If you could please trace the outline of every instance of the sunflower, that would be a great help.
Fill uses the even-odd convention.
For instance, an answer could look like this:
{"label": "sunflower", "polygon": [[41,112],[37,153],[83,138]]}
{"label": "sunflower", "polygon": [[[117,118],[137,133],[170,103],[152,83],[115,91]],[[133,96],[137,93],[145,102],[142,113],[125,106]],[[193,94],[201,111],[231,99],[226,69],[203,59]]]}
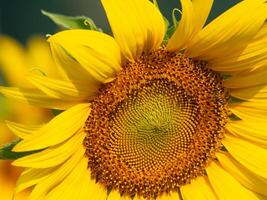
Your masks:
{"label": "sunflower", "polygon": [[265,22],[267,17],[267,6],[264,0],[245,0],[237,4],[207,25],[206,21],[213,3],[212,0],[201,1],[181,0],[182,10],[181,18],[172,36],[167,42],[163,42],[166,29],[163,16],[155,5],[147,0],[102,0],[114,37],[93,30],[68,30],[57,33],[48,38],[54,60],[65,75],[65,81],[41,75],[31,75],[27,78],[38,88],[34,90],[1,87],[0,91],[8,97],[50,108],[65,110],[45,125],[30,127],[20,124],[11,124],[15,134],[24,139],[12,149],[17,152],[24,151],[40,150],[39,152],[13,161],[13,165],[27,168],[18,181],[16,192],[33,187],[29,200],[50,199],[48,200],[69,199],[89,200],[150,199],[168,200],[181,199],[267,199],[267,170],[266,89],[267,26]]}
{"label": "sunflower", "polygon": [[[53,68],[53,61],[50,54],[49,46],[44,38],[39,36],[33,36],[29,39],[25,48],[15,40],[8,36],[0,35],[0,72],[8,86],[17,86],[30,88],[31,87],[29,82],[25,81],[24,74],[31,70],[36,70],[38,66],[40,66],[39,71],[44,71],[51,76],[55,76],[56,72]],[[0,146],[5,143],[9,142],[15,138],[4,122],[4,120],[14,120],[23,123],[40,123],[49,121],[52,117],[51,112],[47,109],[38,108],[34,106],[23,104],[13,101],[8,101],[1,97],[0,100],[1,107],[0,108]],[[12,197],[16,182],[21,170],[10,165],[10,161],[4,160],[6,161],[0,161],[0,177],[1,199],[6,200],[12,199]],[[28,193],[24,192],[17,196],[17,200],[26,199]],[[28,113],[26,117],[24,113]],[[40,56],[39,53],[43,53]]]}

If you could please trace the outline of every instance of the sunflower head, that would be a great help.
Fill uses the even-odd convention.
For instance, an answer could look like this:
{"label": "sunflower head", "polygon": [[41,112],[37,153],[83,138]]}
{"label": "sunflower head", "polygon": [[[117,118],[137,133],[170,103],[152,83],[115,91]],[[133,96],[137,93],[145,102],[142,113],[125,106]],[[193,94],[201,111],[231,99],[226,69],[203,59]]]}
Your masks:
{"label": "sunflower head", "polygon": [[92,176],[108,188],[119,189],[120,193],[134,196],[136,193],[145,197],[156,197],[163,193],[180,187],[203,173],[208,162],[215,157],[214,154],[220,147],[225,124],[227,120],[227,96],[220,76],[207,68],[207,63],[192,60],[182,55],[167,52],[164,48],[149,54],[141,56],[139,60],[125,65],[114,81],[106,85],[92,102],[91,106],[92,110],[85,124],[86,137],[84,143],[88,160],[88,165],[91,169]]}
{"label": "sunflower head", "polygon": [[163,40],[166,30],[164,19],[157,7],[147,0],[101,0],[113,31],[113,37],[95,30],[70,30],[57,33],[49,38],[52,55],[64,76],[63,80],[40,76],[29,76],[30,81],[39,89],[33,91],[14,88],[0,88],[1,92],[10,97],[47,107],[66,110],[45,125],[28,128],[22,125],[14,124],[9,125],[23,140],[15,146],[14,151],[22,151],[41,150],[36,153],[16,160],[13,164],[29,168],[19,179],[17,192],[34,185],[30,199],[79,199],[83,200],[154,199],[160,200],[179,199],[256,199],[266,196],[267,165],[266,136],[266,80],[262,76],[267,74],[265,59],[267,54],[267,49],[261,45],[267,41],[266,15],[267,7],[265,0],[242,1],[205,26],[213,1],[211,0],[201,1],[181,0],[181,19],[173,34],[166,44]]}

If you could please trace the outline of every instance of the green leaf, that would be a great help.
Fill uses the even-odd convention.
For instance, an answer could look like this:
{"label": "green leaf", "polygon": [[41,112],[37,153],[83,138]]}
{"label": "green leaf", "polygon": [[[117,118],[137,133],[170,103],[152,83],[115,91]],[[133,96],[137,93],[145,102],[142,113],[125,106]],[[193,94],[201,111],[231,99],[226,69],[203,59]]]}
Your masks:
{"label": "green leaf", "polygon": [[67,16],[59,14],[49,12],[42,10],[41,9],[42,14],[43,14],[51,19],[54,23],[67,29],[85,29],[94,30],[102,32],[102,30],[96,26],[92,19],[89,18],[84,16],[74,16],[76,17],[71,16]]}
{"label": "green leaf", "polygon": [[21,141],[21,139],[17,139],[15,140],[10,143],[3,145],[0,149],[0,160],[12,160],[16,159],[32,154],[40,151],[41,150],[36,151],[20,152],[13,152],[12,150],[17,143]]}

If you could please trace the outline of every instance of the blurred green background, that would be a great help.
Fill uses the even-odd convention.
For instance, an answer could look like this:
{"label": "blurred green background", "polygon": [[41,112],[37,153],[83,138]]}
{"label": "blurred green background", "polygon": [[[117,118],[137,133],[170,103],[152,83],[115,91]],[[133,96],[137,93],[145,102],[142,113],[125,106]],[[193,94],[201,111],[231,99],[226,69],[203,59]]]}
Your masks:
{"label": "blurred green background", "polygon": [[[41,14],[40,11],[42,9],[53,12],[61,13],[67,15],[85,15],[92,18],[98,26],[102,28],[106,32],[110,31],[104,11],[101,5],[100,0],[0,0],[0,32],[3,34],[7,34],[17,39],[22,42],[25,42],[28,37],[33,34],[40,34],[44,35],[48,33],[52,34],[57,31],[57,26],[52,23],[49,19]],[[208,20],[210,20],[238,2],[238,0],[215,0],[212,12]],[[164,15],[170,19],[171,17],[171,10],[176,7],[180,8],[179,0],[158,0],[158,2]],[[205,1],[203,0],[203,4]]]}

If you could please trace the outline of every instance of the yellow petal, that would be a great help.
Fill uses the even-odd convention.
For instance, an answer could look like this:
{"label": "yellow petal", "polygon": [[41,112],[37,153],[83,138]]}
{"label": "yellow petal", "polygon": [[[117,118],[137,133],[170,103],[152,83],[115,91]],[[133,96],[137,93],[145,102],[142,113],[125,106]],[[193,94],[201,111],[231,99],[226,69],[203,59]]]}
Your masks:
{"label": "yellow petal", "polygon": [[46,76],[30,75],[29,77],[28,75],[28,80],[39,89],[48,95],[54,98],[63,99],[67,99],[71,101],[82,101],[87,100],[87,102],[90,97],[96,96],[98,94],[98,90],[100,85],[97,86],[93,83],[89,85],[85,85],[83,82],[75,81],[71,82],[67,81],[64,81],[47,77]]}
{"label": "yellow petal", "polygon": [[55,146],[49,148],[40,152],[25,156],[16,160],[12,163],[12,165],[24,167],[37,168],[47,168],[56,166],[62,163],[70,157],[75,151],[82,146],[83,146],[84,133],[78,133],[68,140]]}
{"label": "yellow petal", "polygon": [[108,196],[107,200],[130,200],[133,198],[126,196],[121,196],[119,192],[116,190],[112,190]]}
{"label": "yellow petal", "polygon": [[167,45],[167,50],[172,51],[177,51],[185,47],[185,46],[192,37],[192,35],[194,27],[194,14],[193,5],[191,1],[192,0],[181,0],[182,10],[182,16],[178,26],[169,41]]}
{"label": "yellow petal", "polygon": [[85,171],[87,170],[88,160],[86,159],[82,159],[77,165],[59,185],[52,189],[52,191],[47,194],[46,198],[50,200],[57,200],[62,199],[67,200],[82,199],[80,200],[87,199],[85,198],[81,199],[81,198],[78,198],[81,192],[83,192],[82,189],[86,189],[87,188],[82,188],[82,184],[81,180],[87,178],[87,182],[88,180],[89,182],[90,176],[82,177],[85,175],[87,175]]}
{"label": "yellow petal", "polygon": [[145,200],[145,198],[144,197],[135,195],[133,199],[134,200]]}
{"label": "yellow petal", "polygon": [[[186,54],[191,57],[197,57],[201,59],[208,60],[224,57],[231,54],[236,51],[241,51],[247,43],[249,41],[255,36],[265,22],[266,18],[267,6],[264,1],[254,0],[256,1],[242,1],[230,9],[214,20],[203,29],[195,38],[187,49]],[[222,70],[214,65],[215,66],[209,66],[213,69],[218,71]]]}
{"label": "yellow petal", "polygon": [[[217,59],[211,61],[210,64],[211,65],[215,66],[222,71],[236,71],[247,70],[261,67],[266,65],[267,53],[267,49],[266,45],[267,41],[267,35],[264,36],[266,37],[260,37],[262,39],[257,39],[260,38],[256,36],[259,34],[260,36],[262,31],[261,29],[259,32],[255,37],[256,39],[254,39],[247,44],[244,48],[234,52],[231,54],[227,56],[218,57]],[[265,34],[266,34],[266,30],[262,28]]]}
{"label": "yellow petal", "polygon": [[24,76],[27,71],[27,62],[26,55],[23,48],[18,42],[11,38],[7,36],[0,36],[0,70],[3,74],[8,83],[13,86],[30,86],[27,84],[25,84],[25,81]]}
{"label": "yellow petal", "polygon": [[49,176],[39,182],[34,188],[28,200],[40,200],[41,198],[45,198],[48,192],[63,181],[71,172],[77,165],[77,164],[81,162],[81,161],[84,156],[85,151],[83,148],[79,148],[72,157],[68,160],[61,166],[57,169],[50,173]]}
{"label": "yellow petal", "polygon": [[266,101],[261,101],[249,100],[251,101],[247,101],[240,103],[233,104],[229,104],[229,107],[230,109],[238,107],[241,108],[241,107],[243,108],[244,107],[249,109],[250,110],[256,111],[251,113],[253,114],[250,114],[255,116],[259,114],[259,115],[263,112],[267,111],[267,106]]}
{"label": "yellow petal", "polygon": [[157,198],[160,200],[180,200],[180,198],[178,192],[172,192],[168,193],[167,194],[165,193],[159,197]]}
{"label": "yellow petal", "polygon": [[267,196],[267,189],[266,191],[267,185],[267,181],[262,179],[254,174],[252,173],[233,159],[228,153],[217,153],[216,155],[219,160],[219,161],[223,168],[233,176],[243,185],[249,189],[253,191],[261,194]]}
{"label": "yellow petal", "polygon": [[252,71],[251,70],[247,70],[238,74],[234,75],[228,79],[223,82],[223,85],[228,88],[242,88],[255,86],[267,83],[267,78],[266,80],[267,74],[267,69],[266,67],[262,67]]}
{"label": "yellow petal", "polygon": [[18,193],[26,189],[27,188],[31,187],[37,184],[48,177],[52,173],[57,169],[55,168],[49,168],[47,169],[30,169],[22,173],[17,182],[16,186],[15,193]]}
{"label": "yellow petal", "polygon": [[35,133],[28,139],[23,140],[15,146],[13,150],[18,152],[23,151],[27,151],[41,149],[51,146],[56,145],[64,141],[74,135],[78,130],[82,128],[85,122],[89,115],[90,111],[89,104],[79,104],[67,110],[53,118],[52,120]]}
{"label": "yellow petal", "polygon": [[81,192],[76,196],[78,197],[72,199],[76,199],[81,199],[79,200],[89,199],[106,200],[107,196],[107,192],[105,188],[104,190],[104,187],[98,183],[93,179],[91,179],[91,173],[88,167],[88,160],[87,158],[83,158],[82,162],[84,162],[82,171],[83,171],[82,177],[81,177],[79,186],[80,184]]}
{"label": "yellow petal", "polygon": [[126,59],[133,62],[135,60],[140,56],[142,52],[148,52],[159,48],[160,44],[162,43],[165,32],[166,27],[162,16],[158,9],[150,1],[146,0],[117,0],[113,1],[107,0],[102,0],[102,3],[106,12],[113,34],[116,40],[120,46],[122,53]]}
{"label": "yellow petal", "polygon": [[178,51],[186,47],[188,44],[201,29],[204,25],[206,21],[212,6],[213,2],[213,0],[195,0],[191,2],[191,0],[181,0],[182,10],[182,16],[178,26],[175,31],[173,35],[170,39],[167,45],[167,50],[172,51]]}
{"label": "yellow petal", "polygon": [[[179,195],[178,192],[168,192],[170,193],[165,193],[158,197],[157,196],[157,200],[182,200]],[[134,200],[146,200],[147,198],[142,197],[144,196],[135,195],[133,199]]]}
{"label": "yellow petal", "polygon": [[267,197],[263,195],[259,194],[257,194],[258,199],[261,200],[267,200]]}
{"label": "yellow petal", "polygon": [[108,194],[107,200],[120,200],[121,198],[120,193],[119,192],[115,190],[116,191],[112,190],[109,195]]}
{"label": "yellow petal", "polygon": [[86,176],[87,180],[84,180],[84,182],[86,181],[85,187],[87,192],[84,194],[86,198],[90,199],[105,200],[107,199],[107,190],[101,185],[94,180],[90,178],[89,179],[87,177],[91,177],[91,174],[87,167],[87,174]]}
{"label": "yellow petal", "polygon": [[64,110],[72,106],[78,102],[65,101],[67,100],[61,99],[57,99],[50,97],[44,93],[36,89],[23,89],[11,87],[1,87],[0,85],[0,93],[1,93],[7,97],[15,100],[22,103],[31,104],[42,107],[54,109]]}
{"label": "yellow petal", "polygon": [[257,34],[254,39],[254,41],[260,41],[264,39],[266,39],[267,31],[267,24],[265,23],[263,27],[261,29]]}
{"label": "yellow petal", "polygon": [[[57,63],[70,77],[70,79],[79,80],[84,80],[88,79],[92,82],[90,83],[97,82],[105,83],[108,79],[115,77],[116,73],[121,69],[121,62],[120,51],[119,47],[113,38],[105,34],[99,32],[88,30],[66,30],[58,33],[50,37],[48,41],[50,42],[52,53]],[[73,73],[77,75],[71,74]]]}
{"label": "yellow petal", "polygon": [[218,197],[218,199],[229,200],[235,199],[250,200],[258,200],[258,199],[254,193],[248,190],[243,186],[233,177],[223,169],[217,164],[213,161],[207,168],[206,166],[206,171],[211,184],[214,190]]}
{"label": "yellow petal", "polygon": [[235,135],[249,140],[252,142],[257,143],[264,146],[265,147],[267,147],[267,128],[266,124],[267,120],[261,122],[259,121],[250,120],[246,119],[248,120],[243,120],[231,122],[228,123],[226,127],[229,132]]}
{"label": "yellow petal", "polygon": [[253,121],[251,120],[258,121],[266,121],[267,111],[267,110],[264,110],[258,109],[254,107],[247,107],[243,106],[243,103],[239,104],[241,105],[232,106],[229,110],[241,119],[248,120]]}
{"label": "yellow petal", "polygon": [[28,66],[33,69],[38,69],[45,73],[47,76],[52,77],[60,77],[59,71],[57,70],[55,62],[53,60],[49,46],[49,43],[47,42],[45,37],[34,35],[36,36],[29,37],[31,38],[27,41],[26,48],[26,53],[28,60]]}
{"label": "yellow petal", "polygon": [[223,144],[231,155],[241,164],[252,172],[262,177],[267,179],[267,159],[266,161],[267,155],[267,151],[266,149],[259,146],[233,136],[227,135],[226,134],[226,138],[223,140]]}
{"label": "yellow petal", "polygon": [[214,192],[207,178],[202,176],[195,179],[189,184],[185,185],[181,187],[181,192],[184,200],[217,200],[218,198]]}
{"label": "yellow petal", "polygon": [[97,82],[80,64],[74,59],[60,46],[50,42],[50,46],[52,54],[57,66],[63,77],[65,79],[71,82],[79,80],[80,81],[85,85],[88,85],[93,82]]}
{"label": "yellow petal", "polygon": [[192,0],[194,11],[194,33],[196,34],[202,29],[205,24],[208,17],[210,13],[214,0]]}
{"label": "yellow petal", "polygon": [[6,122],[6,123],[9,129],[16,135],[20,138],[24,139],[28,138],[34,133],[42,127],[39,125],[26,125],[13,122],[7,121]]}
{"label": "yellow petal", "polygon": [[256,86],[247,88],[237,89],[231,89],[230,92],[231,96],[232,96],[236,97],[240,99],[247,100],[252,101],[250,100],[259,101],[263,101],[267,102],[267,86],[263,85],[259,85],[261,86]]}

